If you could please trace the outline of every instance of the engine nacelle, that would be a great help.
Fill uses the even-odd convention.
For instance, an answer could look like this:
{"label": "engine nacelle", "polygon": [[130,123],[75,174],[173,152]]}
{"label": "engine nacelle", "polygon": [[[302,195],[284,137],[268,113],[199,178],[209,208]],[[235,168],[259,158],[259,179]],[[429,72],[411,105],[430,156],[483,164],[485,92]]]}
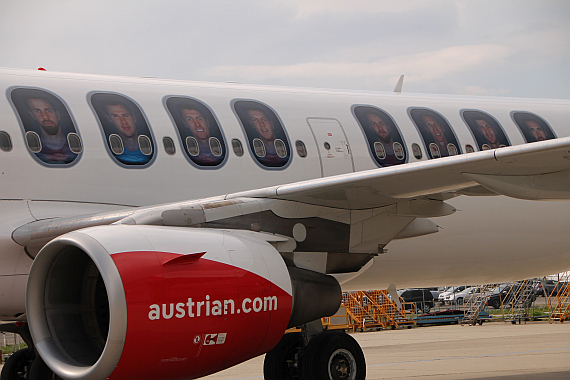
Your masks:
{"label": "engine nacelle", "polygon": [[[195,229],[170,227],[117,225],[90,228],[69,233],[51,241],[38,254],[30,272],[27,294],[27,312],[31,332],[38,351],[48,366],[57,374],[65,378],[84,379],[190,379],[207,375],[267,352],[277,344],[290,322],[301,323],[334,313],[340,303],[340,287],[330,287],[330,276],[309,272],[308,276],[299,275],[298,269],[291,276],[280,254],[256,232]],[[310,292],[316,286],[330,301],[315,310],[302,311],[314,294]],[[298,288],[295,302],[297,311],[293,311],[293,288]]]}

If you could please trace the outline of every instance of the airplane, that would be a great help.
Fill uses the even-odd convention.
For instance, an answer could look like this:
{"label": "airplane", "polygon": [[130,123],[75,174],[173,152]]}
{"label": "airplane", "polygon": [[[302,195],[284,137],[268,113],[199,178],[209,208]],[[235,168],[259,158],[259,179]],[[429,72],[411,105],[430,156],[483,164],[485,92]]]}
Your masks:
{"label": "airplane", "polygon": [[[361,348],[348,333],[323,331],[321,319],[338,311],[342,291],[503,282],[569,270],[570,160],[570,100],[504,98],[414,94],[395,92],[351,91],[119,77],[0,68],[0,174],[0,331],[18,333],[29,347],[13,354],[3,367],[1,379],[192,379],[206,376],[265,353],[265,379],[365,379],[367,366]],[[284,333],[289,327],[301,327],[301,333]]]}

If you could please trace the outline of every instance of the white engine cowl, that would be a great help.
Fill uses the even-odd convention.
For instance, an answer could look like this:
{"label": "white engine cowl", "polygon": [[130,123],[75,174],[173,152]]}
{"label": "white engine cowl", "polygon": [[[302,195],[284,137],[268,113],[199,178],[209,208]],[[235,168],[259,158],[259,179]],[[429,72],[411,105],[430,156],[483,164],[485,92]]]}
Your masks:
{"label": "white engine cowl", "polygon": [[58,375],[72,379],[177,379],[189,379],[204,376],[231,366],[268,351],[280,340],[292,314],[292,285],[288,270],[281,255],[255,232],[194,229],[169,227],[116,225],[90,228],[66,234],[48,243],[37,256],[30,272],[27,294],[27,310],[30,329],[38,351],[48,366]]}

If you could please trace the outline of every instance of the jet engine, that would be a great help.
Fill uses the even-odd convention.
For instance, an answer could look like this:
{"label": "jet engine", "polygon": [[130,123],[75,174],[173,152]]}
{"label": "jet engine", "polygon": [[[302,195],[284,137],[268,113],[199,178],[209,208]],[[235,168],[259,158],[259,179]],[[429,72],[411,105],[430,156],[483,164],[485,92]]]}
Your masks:
{"label": "jet engine", "polygon": [[288,326],[298,325],[335,313],[340,304],[341,293],[339,284],[331,276],[287,266],[279,253],[268,241],[266,234],[246,231],[212,230],[170,227],[114,225],[89,228],[65,234],[47,244],[36,257],[30,273],[27,292],[27,309],[29,326],[37,350],[47,365],[59,376],[72,379],[190,379],[208,375],[269,351],[277,344]]}

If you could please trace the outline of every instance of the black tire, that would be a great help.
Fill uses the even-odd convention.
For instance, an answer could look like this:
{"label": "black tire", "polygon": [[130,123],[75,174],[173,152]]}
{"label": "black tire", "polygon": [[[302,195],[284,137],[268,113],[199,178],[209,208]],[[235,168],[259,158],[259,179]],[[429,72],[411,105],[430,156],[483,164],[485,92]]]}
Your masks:
{"label": "black tire", "polygon": [[36,354],[36,358],[33,361],[30,368],[29,375],[29,380],[60,380],[61,378],[53,373],[53,371],[48,367],[40,356]]}
{"label": "black tire", "polygon": [[31,363],[33,359],[33,354],[28,347],[17,351],[8,358],[5,363],[0,376],[0,380],[27,380],[30,367]]}
{"label": "black tire", "polygon": [[429,304],[424,304],[423,303],[422,308],[423,313],[429,313],[431,309],[431,308]]}
{"label": "black tire", "polygon": [[462,305],[463,303],[463,297],[462,299],[461,297],[456,300],[456,301],[458,305]]}
{"label": "black tire", "polygon": [[302,379],[321,380],[364,380],[366,377],[366,367],[364,355],[360,346],[350,335],[336,332],[325,332],[320,334],[311,340],[305,351],[301,365],[302,373]]}
{"label": "black tire", "polygon": [[265,380],[290,380],[299,379],[300,373],[300,368],[294,366],[295,361],[297,361],[295,357],[296,354],[302,352],[303,340],[301,333],[290,333],[284,335],[278,344],[270,351],[266,354],[264,362],[264,376]]}
{"label": "black tire", "polygon": [[491,306],[495,309],[499,309],[501,306],[500,300],[494,300],[491,302]]}

